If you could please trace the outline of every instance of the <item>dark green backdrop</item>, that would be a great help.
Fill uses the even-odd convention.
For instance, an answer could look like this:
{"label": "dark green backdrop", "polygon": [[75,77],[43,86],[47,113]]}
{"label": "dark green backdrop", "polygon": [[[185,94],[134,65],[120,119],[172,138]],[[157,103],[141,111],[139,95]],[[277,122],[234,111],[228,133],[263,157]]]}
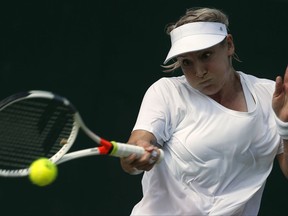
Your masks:
{"label": "dark green backdrop", "polygon": [[[287,25],[288,21],[287,0],[255,1],[231,1],[155,0],[77,0],[56,1],[58,0],[12,1],[0,2],[0,82],[0,99],[19,91],[35,89],[49,90],[66,96],[77,106],[89,127],[106,138],[121,141],[126,141],[135,121],[140,103],[146,88],[159,78],[166,75],[162,73],[160,65],[163,61],[170,46],[170,38],[164,34],[165,25],[178,19],[187,8],[197,6],[210,6],[222,9],[230,16],[230,29],[234,36],[236,50],[243,62],[235,64],[236,69],[262,77],[274,79],[276,75],[282,75],[287,65]],[[141,176],[130,176],[122,172],[117,158],[92,157],[73,161],[59,166],[59,177],[55,183],[45,188],[39,188],[31,184],[26,178],[14,179],[0,178],[0,215],[128,215],[132,207],[141,197]],[[267,183],[263,199],[260,215],[284,215],[287,211],[288,182],[280,172],[277,163]],[[81,135],[76,143],[85,147],[92,142]]]}

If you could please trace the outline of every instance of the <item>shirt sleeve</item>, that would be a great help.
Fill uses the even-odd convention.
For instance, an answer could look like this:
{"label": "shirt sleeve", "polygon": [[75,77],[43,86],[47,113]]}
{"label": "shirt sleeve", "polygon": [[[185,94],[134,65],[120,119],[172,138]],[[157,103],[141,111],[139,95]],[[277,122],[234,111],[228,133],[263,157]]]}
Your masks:
{"label": "shirt sleeve", "polygon": [[138,115],[136,123],[133,130],[145,130],[152,133],[156,137],[158,144],[163,145],[163,143],[169,140],[172,130],[170,120],[171,122],[171,114],[169,111],[169,96],[169,90],[172,91],[167,85],[169,84],[162,78],[153,84],[146,92],[143,99]]}

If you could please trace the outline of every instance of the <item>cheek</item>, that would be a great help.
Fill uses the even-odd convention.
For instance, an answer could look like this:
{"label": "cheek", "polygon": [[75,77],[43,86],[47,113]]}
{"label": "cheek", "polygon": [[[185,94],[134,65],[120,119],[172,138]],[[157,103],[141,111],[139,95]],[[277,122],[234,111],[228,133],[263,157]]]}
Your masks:
{"label": "cheek", "polygon": [[197,79],[197,77],[191,73],[187,73],[183,72],[184,75],[187,81],[192,87],[196,87]]}
{"label": "cheek", "polygon": [[182,68],[182,71],[187,80],[190,79],[192,79],[192,73],[187,70],[183,70]]}

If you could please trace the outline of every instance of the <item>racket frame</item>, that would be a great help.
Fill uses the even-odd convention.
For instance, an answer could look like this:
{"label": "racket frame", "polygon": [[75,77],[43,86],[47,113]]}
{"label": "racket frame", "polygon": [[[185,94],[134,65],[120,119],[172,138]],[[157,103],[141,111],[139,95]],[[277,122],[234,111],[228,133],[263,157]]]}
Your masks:
{"label": "racket frame", "polygon": [[[104,139],[100,137],[90,130],[85,124],[76,108],[65,98],[50,92],[38,90],[32,90],[34,91],[25,92],[16,94],[9,97],[0,102],[0,111],[6,107],[21,100],[32,98],[44,98],[52,100],[56,100],[62,103],[66,106],[70,108],[73,113],[74,123],[70,135],[65,143],[56,154],[49,158],[53,163],[58,164],[75,159],[88,156],[101,155],[108,155],[116,157],[126,157],[131,154],[135,154],[139,157],[145,153],[144,148],[137,146],[125,143],[121,143],[113,141],[111,142]],[[95,147],[76,151],[67,153],[69,151],[76,139],[80,128],[81,128],[86,135],[99,145]],[[9,177],[16,177],[27,176],[29,173],[29,167],[23,169],[7,170],[0,170],[0,176]],[[159,158],[157,162],[158,163],[163,159],[164,155],[163,151],[159,148],[160,154]]]}

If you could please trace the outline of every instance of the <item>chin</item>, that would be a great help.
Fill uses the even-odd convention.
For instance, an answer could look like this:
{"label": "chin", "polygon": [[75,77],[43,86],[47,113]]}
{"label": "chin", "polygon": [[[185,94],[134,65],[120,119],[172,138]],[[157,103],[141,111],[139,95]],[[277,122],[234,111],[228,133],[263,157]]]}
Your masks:
{"label": "chin", "polygon": [[217,95],[219,92],[219,90],[211,87],[207,87],[202,89],[198,91],[202,92],[201,93],[210,97]]}

